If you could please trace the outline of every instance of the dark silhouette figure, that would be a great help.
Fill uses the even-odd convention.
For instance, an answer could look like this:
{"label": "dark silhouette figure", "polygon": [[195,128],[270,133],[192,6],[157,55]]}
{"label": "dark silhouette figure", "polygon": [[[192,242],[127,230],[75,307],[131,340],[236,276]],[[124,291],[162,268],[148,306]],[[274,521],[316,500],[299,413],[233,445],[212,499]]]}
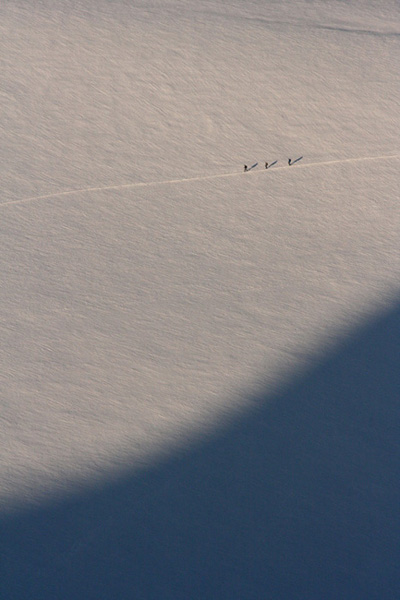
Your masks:
{"label": "dark silhouette figure", "polygon": [[248,169],[247,165],[245,163],[244,167],[244,171],[245,173]]}
{"label": "dark silhouette figure", "polygon": [[268,162],[265,162],[265,169],[269,168],[268,167]]}
{"label": "dark silhouette figure", "polygon": [[291,158],[289,158],[288,161],[288,165],[291,166],[292,162],[291,163]]}
{"label": "dark silhouette figure", "polygon": [[302,160],[303,156],[302,156],[298,158],[297,159],[290,163],[292,165],[296,163],[301,160]]}

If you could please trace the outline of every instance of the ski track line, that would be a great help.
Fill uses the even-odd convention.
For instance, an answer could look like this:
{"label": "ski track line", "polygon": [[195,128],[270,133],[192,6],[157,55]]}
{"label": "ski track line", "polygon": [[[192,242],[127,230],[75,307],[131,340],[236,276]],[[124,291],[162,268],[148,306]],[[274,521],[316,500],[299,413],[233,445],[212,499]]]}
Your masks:
{"label": "ski track line", "polygon": [[[100,191],[117,190],[140,187],[146,187],[206,180],[243,175],[249,176],[249,172],[232,172],[234,173],[217,174],[187,178],[160,181],[129,183],[125,184],[69,190],[61,192],[54,192],[49,194],[5,202],[0,204],[0,208],[6,206],[30,203],[30,202],[71,195]],[[317,166],[324,166],[334,164],[340,164],[348,162],[355,162],[381,160],[385,160],[395,158],[400,158],[399,154],[389,155],[343,159],[339,159],[330,161],[309,163],[296,165],[295,163],[281,167],[271,168],[271,171],[275,171],[295,167],[295,169],[304,168],[309,168]],[[267,171],[259,169],[251,174],[261,173]]]}

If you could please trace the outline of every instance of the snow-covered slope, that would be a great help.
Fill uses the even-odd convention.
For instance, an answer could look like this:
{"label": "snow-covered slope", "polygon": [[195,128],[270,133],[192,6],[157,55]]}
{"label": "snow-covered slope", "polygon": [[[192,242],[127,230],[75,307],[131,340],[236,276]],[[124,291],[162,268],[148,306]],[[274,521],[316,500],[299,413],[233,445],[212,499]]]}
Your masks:
{"label": "snow-covered slope", "polygon": [[364,3],[361,11],[356,2],[261,2],[228,4],[221,2],[47,2],[2,2],[1,17],[4,68],[3,93],[2,169],[4,173],[3,194],[11,199],[67,189],[139,181],[149,181],[229,171],[248,161],[275,159],[304,154],[309,161],[387,154],[398,151],[398,5],[387,2]]}
{"label": "snow-covered slope", "polygon": [[[399,70],[400,11],[397,2],[279,2],[165,1],[14,1],[0,5],[2,50],[0,319],[2,330],[0,499],[3,516],[76,495],[122,475],[141,473],[229,427],[253,410],[258,392],[266,399],[324,356],[326,352],[398,300],[400,259],[399,166],[400,79]],[[143,586],[133,598],[154,598]],[[243,174],[243,164],[258,166]]]}

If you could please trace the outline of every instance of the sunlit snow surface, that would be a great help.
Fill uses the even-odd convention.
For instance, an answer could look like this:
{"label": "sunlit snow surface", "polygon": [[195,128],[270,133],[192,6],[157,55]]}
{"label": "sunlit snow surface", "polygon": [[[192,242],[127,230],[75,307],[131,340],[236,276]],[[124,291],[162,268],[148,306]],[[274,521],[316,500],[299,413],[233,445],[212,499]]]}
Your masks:
{"label": "sunlit snow surface", "polygon": [[[292,0],[286,2],[156,1],[3,1],[0,7],[1,65],[0,319],[1,323],[0,503],[3,519],[86,493],[121,477],[136,477],[226,431],[257,407],[257,397],[272,398],[357,331],[399,302],[400,238],[400,8],[396,1],[335,2]],[[184,587],[152,589],[148,577],[130,598],[185,598]],[[72,539],[57,564],[67,564],[79,540]],[[242,571],[240,600],[262,596],[245,592],[248,574]],[[224,586],[212,588],[204,598],[226,598]],[[266,598],[282,592],[277,582]],[[51,565],[40,572],[53,577]],[[198,598],[188,586],[186,598]],[[369,365],[379,376],[381,364]],[[258,164],[247,174],[242,166]],[[117,569],[129,569],[122,560]]]}

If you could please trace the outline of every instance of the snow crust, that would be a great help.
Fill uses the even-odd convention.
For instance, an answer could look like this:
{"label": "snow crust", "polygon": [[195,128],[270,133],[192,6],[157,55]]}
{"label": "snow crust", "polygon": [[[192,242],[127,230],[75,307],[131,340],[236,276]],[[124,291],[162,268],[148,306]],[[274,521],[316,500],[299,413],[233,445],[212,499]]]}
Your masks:
{"label": "snow crust", "polygon": [[[72,495],[127,472],[139,472],[214,435],[253,408],[258,389],[271,394],[303,372],[368,320],[398,301],[400,261],[399,166],[400,81],[399,68],[400,11],[397,1],[333,2],[292,0],[284,2],[163,1],[12,1],[0,4],[2,80],[1,97],[1,255],[0,321],[1,325],[0,504],[3,515]],[[243,164],[258,166],[243,174]],[[264,162],[277,163],[265,171]],[[287,158],[299,161],[289,168]]]}
{"label": "snow crust", "polygon": [[[286,375],[309,349],[325,345],[395,293],[398,284],[399,258],[398,166],[399,138],[398,10],[388,2],[377,12],[374,2],[360,11],[354,3],[275,3],[252,2],[244,11],[241,3],[53,3],[12,2],[2,6],[3,72],[2,167],[2,231],[3,415],[2,498],[20,494],[22,485],[49,489],[71,475],[88,479],[110,466],[141,463],[150,451],[184,441],[199,426],[212,426],[218,415],[239,406],[241,391]],[[243,177],[242,163],[259,165]],[[286,157],[303,159],[289,171]],[[263,172],[264,161],[279,162],[268,172]]]}

